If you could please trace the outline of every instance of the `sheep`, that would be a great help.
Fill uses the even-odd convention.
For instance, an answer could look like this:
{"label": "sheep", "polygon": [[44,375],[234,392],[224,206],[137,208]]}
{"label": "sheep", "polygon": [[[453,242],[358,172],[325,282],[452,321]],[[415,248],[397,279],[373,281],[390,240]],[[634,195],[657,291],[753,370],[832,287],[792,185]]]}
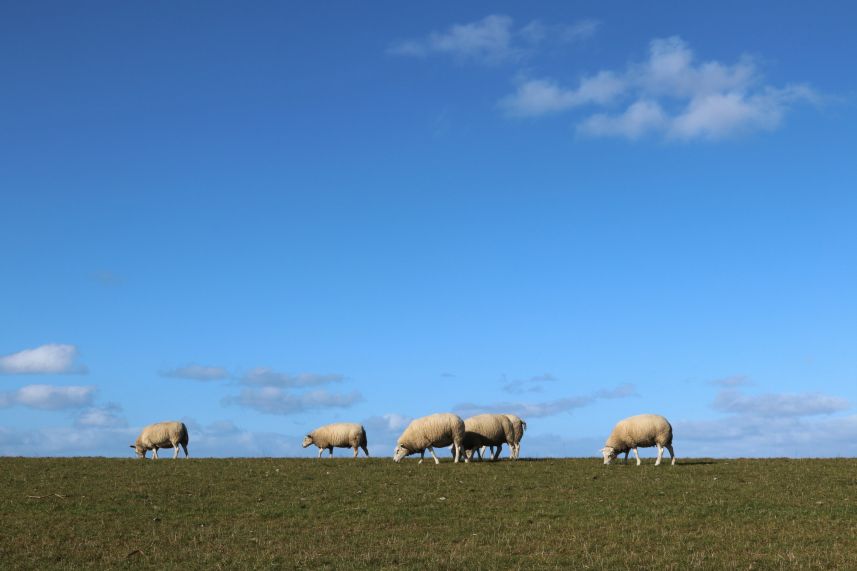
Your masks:
{"label": "sheep", "polygon": [[318,448],[318,458],[321,458],[323,451],[328,448],[331,457],[333,457],[333,447],[353,448],[353,458],[358,457],[358,448],[362,448],[366,456],[369,457],[366,433],[362,425],[354,423],[334,423],[319,427],[305,436],[302,445],[305,448],[314,443]]}
{"label": "sheep", "polygon": [[[519,417],[513,414],[505,414],[504,416],[510,420],[514,429],[515,441],[510,457],[514,460],[518,460],[520,453],[520,442],[527,427],[527,423]],[[495,452],[493,446],[483,446],[480,453],[481,455],[485,455],[486,448],[490,449],[492,456]]]}
{"label": "sheep", "polygon": [[152,459],[158,459],[157,453],[159,448],[174,448],[173,460],[177,458],[180,444],[184,451],[186,459],[189,455],[187,447],[189,440],[187,428],[184,423],[176,421],[169,421],[152,424],[145,427],[131,447],[135,449],[137,457],[141,459],[146,458],[146,451],[153,450]]}
{"label": "sheep", "polygon": [[413,420],[405,429],[399,437],[393,456],[394,461],[398,463],[406,456],[419,452],[421,457],[419,463],[423,463],[425,450],[429,450],[436,464],[440,464],[433,447],[444,447],[452,445],[454,449],[454,461],[459,463],[461,447],[465,431],[464,423],[459,416],[449,413],[438,413]]}
{"label": "sheep", "polygon": [[[514,454],[514,447],[515,437],[514,428],[511,422],[504,414],[482,414],[465,419],[465,436],[464,447],[466,458],[471,459],[474,450],[478,451],[485,446],[496,446],[496,450],[491,457],[496,461],[500,455],[503,443],[508,443]],[[481,460],[483,454],[479,453]]]}
{"label": "sheep", "polygon": [[637,449],[639,447],[646,447],[657,446],[658,450],[656,466],[661,463],[664,447],[669,451],[672,465],[676,462],[672,445],[672,427],[665,417],[652,414],[643,414],[624,419],[616,424],[601,451],[604,459],[604,464],[608,464],[620,453],[624,452],[625,456],[624,460],[627,464],[629,450],[633,450],[637,466],[641,464]]}

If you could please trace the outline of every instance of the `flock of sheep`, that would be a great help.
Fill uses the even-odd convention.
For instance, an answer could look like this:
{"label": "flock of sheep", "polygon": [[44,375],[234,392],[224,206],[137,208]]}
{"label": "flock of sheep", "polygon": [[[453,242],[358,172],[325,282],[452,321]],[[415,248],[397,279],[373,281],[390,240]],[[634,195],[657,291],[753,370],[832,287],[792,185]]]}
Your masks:
{"label": "flock of sheep", "polygon": [[[440,462],[433,449],[451,446],[455,462],[469,462],[475,453],[481,460],[487,448],[492,448],[492,460],[498,460],[503,444],[509,445],[511,459],[516,460],[520,454],[520,443],[527,426],[523,420],[513,414],[482,414],[463,420],[457,415],[449,413],[438,413],[413,420],[405,429],[398,439],[393,458],[397,463],[407,456],[418,453],[422,464],[426,449],[430,452],[436,464]],[[636,448],[657,446],[658,452],[655,466],[661,463],[664,449],[669,450],[672,466],[676,461],[672,445],[672,427],[665,417],[652,414],[643,414],[627,418],[617,423],[601,451],[606,465],[621,453],[626,463],[629,452],[633,450],[638,466],[641,462]],[[304,448],[314,444],[319,449],[318,458],[327,449],[332,458],[334,447],[352,448],[355,459],[360,448],[369,457],[366,432],[362,425],[354,423],[335,423],[320,427],[306,435],[302,444]],[[178,456],[180,445],[187,458],[188,432],[185,423],[174,421],[157,423],[145,427],[133,446],[138,457],[145,458],[148,451],[153,450],[152,459],[156,459],[159,448],[174,449],[173,460]]]}

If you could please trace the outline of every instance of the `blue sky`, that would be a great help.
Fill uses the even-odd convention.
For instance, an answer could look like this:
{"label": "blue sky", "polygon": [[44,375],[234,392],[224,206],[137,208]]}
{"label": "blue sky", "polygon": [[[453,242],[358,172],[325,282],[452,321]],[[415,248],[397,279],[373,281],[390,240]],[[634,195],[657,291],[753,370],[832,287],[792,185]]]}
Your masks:
{"label": "blue sky", "polygon": [[517,411],[529,421],[522,454],[594,456],[617,419],[657,411],[673,421],[678,456],[805,456],[857,454],[857,196],[854,8],[844,1],[817,6],[777,2],[704,6],[481,3],[424,8],[396,4],[303,6],[281,3],[89,3],[27,2],[0,7],[0,246],[0,455],[124,455],[141,425],[178,418],[190,425],[192,455],[303,455],[301,436],[319,424],[341,420],[364,422],[373,454],[387,455],[408,419],[435,412]]}

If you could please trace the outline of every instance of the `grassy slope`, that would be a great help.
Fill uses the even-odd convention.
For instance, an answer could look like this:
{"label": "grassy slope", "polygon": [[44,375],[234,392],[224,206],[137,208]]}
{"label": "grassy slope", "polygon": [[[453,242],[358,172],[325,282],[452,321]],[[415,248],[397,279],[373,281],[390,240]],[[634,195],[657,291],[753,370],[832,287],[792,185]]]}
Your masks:
{"label": "grassy slope", "polygon": [[0,459],[0,569],[86,566],[222,568],[246,567],[373,568],[387,567],[550,568],[857,568],[857,460],[790,460],[686,461],[676,466],[602,466],[599,460],[549,460],[437,466],[409,460],[397,466],[389,460],[210,459],[144,461],[109,459]]}

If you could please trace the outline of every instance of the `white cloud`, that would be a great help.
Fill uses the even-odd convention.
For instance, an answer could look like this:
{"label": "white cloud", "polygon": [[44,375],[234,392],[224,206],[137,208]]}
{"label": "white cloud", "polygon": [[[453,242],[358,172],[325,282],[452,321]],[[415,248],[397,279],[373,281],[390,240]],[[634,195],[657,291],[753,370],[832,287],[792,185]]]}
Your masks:
{"label": "white cloud", "polygon": [[442,32],[433,32],[425,39],[399,42],[389,49],[391,54],[422,57],[432,54],[447,54],[462,60],[468,60],[486,63],[497,63],[516,56],[518,52],[511,46],[513,18],[503,15],[489,15],[481,20],[466,24],[455,24]]}
{"label": "white cloud", "polygon": [[388,49],[388,53],[402,56],[425,57],[432,55],[447,55],[459,61],[494,65],[509,61],[517,61],[529,54],[533,46],[553,37],[560,42],[575,42],[587,39],[596,33],[599,23],[594,20],[582,20],[570,25],[547,25],[537,20],[516,29],[512,17],[500,14],[493,14],[474,22],[463,24],[454,24],[445,30],[432,32],[426,38],[405,40],[396,43]]}
{"label": "white cloud", "polygon": [[75,426],[81,428],[123,428],[127,426],[127,422],[122,413],[122,408],[118,404],[112,403],[108,403],[107,405],[88,408],[80,412],[75,421]]}
{"label": "white cloud", "polygon": [[328,408],[347,408],[362,400],[362,396],[356,391],[349,393],[333,393],[323,390],[318,390],[300,394],[294,394],[277,387],[265,386],[258,388],[248,388],[242,389],[239,395],[224,398],[223,403],[229,405],[237,405],[250,408],[268,414],[287,415]]}
{"label": "white cloud", "polygon": [[340,382],[344,379],[343,375],[339,374],[300,373],[295,375],[278,372],[266,367],[257,367],[246,373],[242,378],[242,382],[246,384],[253,385],[275,386],[282,387],[308,387]]}
{"label": "white cloud", "polygon": [[159,372],[161,376],[166,377],[187,379],[204,381],[215,380],[223,380],[231,377],[230,373],[224,368],[215,366],[207,366],[195,364],[185,366]]}
{"label": "white cloud", "polygon": [[550,401],[533,403],[511,402],[501,402],[485,405],[470,403],[463,403],[454,407],[455,411],[463,416],[470,416],[482,413],[514,413],[524,418],[543,417],[550,416],[587,406],[598,400],[630,397],[636,395],[636,390],[632,384],[624,384],[613,389],[596,391],[590,394],[563,398]]}
{"label": "white cloud", "polygon": [[0,374],[81,374],[86,372],[86,368],[81,365],[76,365],[77,349],[74,345],[66,344],[47,344],[31,349],[27,349],[0,357]]}
{"label": "white cloud", "polygon": [[538,79],[522,82],[515,93],[501,99],[498,105],[507,115],[520,117],[539,116],[564,111],[571,108],[589,104],[607,104],[626,89],[625,81],[612,72],[603,71],[593,76],[582,78],[578,86],[573,89],[562,88],[553,80]]}
{"label": "white cloud", "polygon": [[0,392],[0,408],[8,407],[16,405],[43,410],[57,410],[87,407],[92,404],[96,388],[92,386],[59,386],[39,384],[25,386],[15,391]]}
{"label": "white cloud", "polygon": [[657,102],[644,100],[633,103],[624,113],[617,115],[595,114],[582,122],[578,127],[578,132],[588,135],[597,136],[619,136],[634,140],[651,131],[661,129],[668,121],[667,116]]}
{"label": "white cloud", "polygon": [[762,75],[753,59],[745,56],[732,65],[715,61],[697,62],[694,53],[680,37],[655,39],[650,42],[648,59],[642,63],[632,65],[621,71],[603,70],[593,76],[583,77],[575,87],[563,87],[557,81],[547,78],[526,81],[518,86],[516,92],[501,99],[498,106],[508,115],[533,117],[557,113],[586,105],[611,106],[623,97],[631,100],[622,112],[598,112],[578,122],[577,130],[580,134],[597,137],[621,137],[633,140],[652,133],[676,140],[705,139],[719,139],[747,132],[776,129],[794,104],[805,101],[816,102],[818,95],[806,85],[790,85],[780,88],[765,84]]}
{"label": "white cloud", "polygon": [[815,393],[797,394],[776,394],[746,395],[736,390],[724,390],[717,395],[713,404],[714,408],[720,411],[764,417],[777,417],[790,416],[794,417],[827,414],[846,410],[851,407],[847,399]]}
{"label": "white cloud", "polygon": [[[691,456],[736,457],[740,456],[755,457],[787,456],[792,457],[857,455],[857,415],[834,416],[849,409],[851,405],[844,398],[816,393],[799,394],[779,393],[747,395],[733,388],[728,388],[718,392],[712,404],[712,408],[729,414],[715,419],[693,420],[678,420],[673,422],[675,443],[679,455]],[[741,386],[741,382],[736,384],[716,383],[726,387]],[[724,380],[739,379],[743,380],[743,376]],[[686,450],[682,453],[678,443]]]}
{"label": "white cloud", "polygon": [[570,24],[546,24],[540,20],[534,20],[524,26],[518,31],[518,35],[526,41],[533,44],[537,44],[551,38],[555,38],[557,42],[564,43],[571,43],[578,42],[589,39],[594,36],[600,26],[600,22],[593,19],[583,19]]}

